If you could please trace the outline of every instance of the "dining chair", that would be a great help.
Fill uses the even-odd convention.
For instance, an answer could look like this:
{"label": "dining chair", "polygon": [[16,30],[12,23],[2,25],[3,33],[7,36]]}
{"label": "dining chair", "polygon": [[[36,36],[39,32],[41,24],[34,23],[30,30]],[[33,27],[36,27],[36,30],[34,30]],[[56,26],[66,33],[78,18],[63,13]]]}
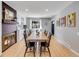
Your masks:
{"label": "dining chair", "polygon": [[33,48],[34,58],[35,56],[35,49],[36,51],[35,46],[35,42],[27,42],[27,38],[26,29],[24,32],[24,38],[26,49],[24,54],[24,58],[29,47],[30,49]]}
{"label": "dining chair", "polygon": [[[28,36],[30,36],[32,32],[33,31],[29,30]],[[32,43],[36,43],[34,42],[29,42]],[[30,50],[32,50],[31,47]]]}
{"label": "dining chair", "polygon": [[28,36],[32,35],[31,34],[31,30],[29,30]]}
{"label": "dining chair", "polygon": [[49,40],[44,42],[41,42],[40,53],[40,57],[42,53],[42,50],[43,46],[45,51],[46,49],[46,47],[49,53],[50,58],[51,56],[50,49],[49,49],[51,37],[51,34],[49,34],[48,37]]}
{"label": "dining chair", "polygon": [[24,37],[26,48],[24,55],[24,58],[29,47],[30,49],[33,48],[34,58],[35,56],[35,49],[36,51],[35,46],[35,42],[27,42],[26,38],[28,37],[25,35],[24,36]]}

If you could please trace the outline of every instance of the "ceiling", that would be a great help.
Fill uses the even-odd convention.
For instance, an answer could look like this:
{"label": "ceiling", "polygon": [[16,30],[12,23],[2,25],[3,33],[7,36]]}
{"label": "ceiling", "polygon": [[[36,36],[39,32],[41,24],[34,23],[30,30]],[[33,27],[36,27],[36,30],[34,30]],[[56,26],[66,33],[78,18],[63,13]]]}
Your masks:
{"label": "ceiling", "polygon": [[[19,11],[23,12],[27,14],[27,17],[49,17],[54,15],[60,11],[64,8],[66,7],[71,3],[73,2],[69,1],[5,1],[5,3],[6,3],[18,11]],[[28,9],[28,11],[25,11],[25,9]],[[47,10],[47,11],[44,10],[48,9]]]}

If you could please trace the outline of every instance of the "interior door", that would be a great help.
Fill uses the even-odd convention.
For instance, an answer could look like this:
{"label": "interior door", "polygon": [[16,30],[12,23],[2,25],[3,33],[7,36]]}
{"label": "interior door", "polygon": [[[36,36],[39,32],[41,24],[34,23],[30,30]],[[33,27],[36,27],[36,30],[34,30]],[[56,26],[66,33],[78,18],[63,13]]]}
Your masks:
{"label": "interior door", "polygon": [[51,23],[51,31],[54,36],[54,25],[55,24]]}

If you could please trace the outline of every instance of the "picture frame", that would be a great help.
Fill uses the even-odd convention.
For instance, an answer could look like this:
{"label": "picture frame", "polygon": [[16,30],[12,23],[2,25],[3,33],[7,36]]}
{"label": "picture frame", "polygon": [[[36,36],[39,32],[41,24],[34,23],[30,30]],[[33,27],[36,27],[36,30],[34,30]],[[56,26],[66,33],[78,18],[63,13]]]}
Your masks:
{"label": "picture frame", "polygon": [[40,29],[41,29],[41,20],[30,20],[30,29],[35,29],[33,30]]}
{"label": "picture frame", "polygon": [[2,23],[12,23],[16,22],[16,17],[17,19],[16,14],[17,14],[15,9],[14,9],[8,5],[4,2],[2,2]]}
{"label": "picture frame", "polygon": [[64,16],[60,18],[60,26],[65,27],[66,27],[66,16]]}
{"label": "picture frame", "polygon": [[67,15],[67,26],[70,27],[76,27],[76,13],[74,12]]}

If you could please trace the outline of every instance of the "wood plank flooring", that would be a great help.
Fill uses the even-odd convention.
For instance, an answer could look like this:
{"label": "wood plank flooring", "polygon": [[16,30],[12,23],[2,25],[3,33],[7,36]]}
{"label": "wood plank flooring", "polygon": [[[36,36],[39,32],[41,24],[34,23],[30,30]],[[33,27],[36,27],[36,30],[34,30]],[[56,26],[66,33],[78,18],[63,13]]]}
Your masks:
{"label": "wood plank flooring", "polygon": [[[78,56],[73,53],[68,49],[61,44],[56,41],[52,35],[52,37],[50,45],[51,56],[54,57],[75,57]],[[2,53],[2,57],[23,57],[24,56],[25,48],[24,40],[22,40],[12,46],[4,52]],[[33,57],[33,52],[29,52],[29,50],[26,54],[26,57]],[[42,52],[42,57],[49,57],[49,53],[47,52]]]}

